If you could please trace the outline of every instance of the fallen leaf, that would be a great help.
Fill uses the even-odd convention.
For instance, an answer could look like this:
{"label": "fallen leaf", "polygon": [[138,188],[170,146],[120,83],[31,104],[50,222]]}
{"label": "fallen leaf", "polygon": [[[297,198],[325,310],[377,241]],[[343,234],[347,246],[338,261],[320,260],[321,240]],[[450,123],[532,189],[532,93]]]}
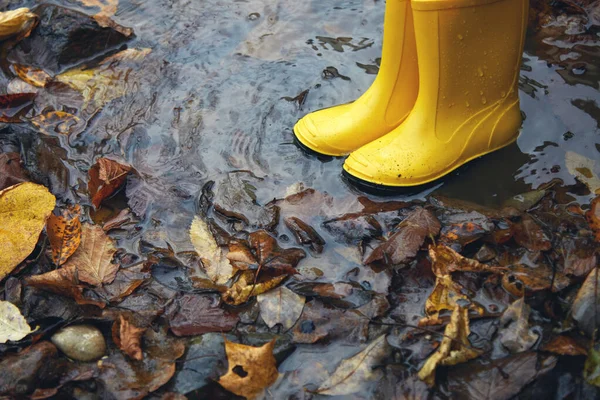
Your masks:
{"label": "fallen leaf", "polygon": [[259,230],[250,234],[248,239],[251,249],[253,252],[259,268],[265,270],[271,270],[278,273],[295,274],[296,270],[295,268],[299,261],[307,255],[302,249],[292,248],[280,248],[275,238],[263,230]]}
{"label": "fallen leaf", "polygon": [[36,87],[40,87],[41,88],[45,87],[48,82],[52,80],[52,77],[47,73],[45,71],[28,66],[19,64],[13,64],[12,67],[17,76],[22,80],[27,83]]}
{"label": "fallen leaf", "polygon": [[58,355],[58,350],[50,341],[41,341],[28,347],[17,353],[10,352],[4,353],[0,362],[0,394],[6,399],[31,398],[25,393],[30,393],[49,381],[43,378],[49,374],[40,373],[43,369],[47,368]]}
{"label": "fallen leaf", "polygon": [[18,307],[7,301],[0,300],[0,344],[5,343],[8,341],[18,341],[34,331],[30,327],[26,320],[22,315]]}
{"label": "fallen leaf", "polygon": [[386,340],[386,335],[381,335],[371,343],[364,349],[352,357],[342,361],[333,374],[322,383],[316,392],[323,395],[340,396],[352,394],[361,390],[363,384],[368,381],[378,381],[383,377],[383,372],[376,367],[386,355],[388,346]]}
{"label": "fallen leaf", "polygon": [[268,387],[276,381],[279,375],[276,366],[276,361],[273,355],[275,341],[271,341],[260,347],[253,347],[235,343],[225,340],[225,348],[228,364],[228,372],[219,378],[218,383],[227,390],[239,396],[245,397],[249,400],[256,398],[264,389]]}
{"label": "fallen leaf", "polygon": [[446,275],[451,272],[474,272],[481,273],[486,272],[498,274],[506,272],[506,268],[480,263],[479,261],[467,258],[450,248],[442,244],[429,247],[429,254],[432,261],[432,268],[435,275],[438,276]]}
{"label": "fallen leaf", "polygon": [[45,223],[55,206],[56,198],[43,186],[26,182],[9,187],[0,192],[0,280],[4,279],[8,274],[32,252],[38,240],[39,235],[44,227]]}
{"label": "fallen leaf", "polygon": [[586,219],[590,227],[595,233],[595,241],[600,243],[600,196],[593,199],[590,205],[590,209],[586,213]]}
{"label": "fallen leaf", "polygon": [[377,262],[381,262],[385,264],[400,264],[415,256],[425,240],[426,236],[436,236],[440,230],[441,224],[432,212],[426,209],[419,207],[413,211],[398,225],[397,230],[385,243],[378,247],[365,259],[364,263],[369,264]]}
{"label": "fallen leaf", "polygon": [[99,158],[96,162],[90,169],[88,173],[89,175],[88,189],[93,206],[98,208],[103,200],[113,194],[125,181],[129,172],[132,170],[132,166],[121,164],[111,159],[103,158]]}
{"label": "fallen leaf", "polygon": [[46,135],[52,135],[56,134],[69,135],[75,132],[80,132],[84,130],[87,123],[76,116],[66,112],[60,111],[49,111],[35,116],[30,121],[33,125],[39,129],[39,131]]}
{"label": "fallen leaf", "polygon": [[513,353],[523,352],[532,348],[539,338],[539,334],[534,332],[530,329],[528,320],[530,313],[530,307],[525,302],[523,297],[511,304],[504,312],[500,320],[500,324],[504,326],[503,330],[499,333],[499,339],[503,346]]}
{"label": "fallen leaf", "polygon": [[29,8],[19,8],[14,10],[4,12],[0,12],[0,41],[5,40],[14,36],[27,37],[36,24],[37,24],[38,18],[36,14],[30,12]]}
{"label": "fallen leaf", "polygon": [[310,249],[316,253],[321,253],[325,244],[324,239],[308,224],[296,217],[289,217],[284,220],[285,225],[291,230],[298,243],[303,245],[307,245]]}
{"label": "fallen leaf", "polygon": [[133,359],[138,360],[138,361],[143,359],[143,355],[141,347],[141,338],[147,328],[138,327],[131,323],[120,313],[119,319],[114,322],[112,328],[112,337],[115,344],[126,354]]}
{"label": "fallen leaf", "polygon": [[52,214],[48,218],[46,230],[52,251],[52,260],[58,266],[64,264],[71,255],[76,251],[80,244],[81,240],[81,224],[80,219],[81,207],[77,204],[65,209],[60,216]]}
{"label": "fallen leaf", "polygon": [[598,272],[598,268],[594,268],[588,275],[576,296],[571,308],[571,316],[577,323],[580,329],[585,332],[588,336],[593,337],[597,328],[596,321],[600,321],[600,302],[598,301],[597,294],[600,294],[600,278]]}
{"label": "fallen leaf", "polygon": [[465,362],[479,356],[481,352],[472,348],[468,339],[470,333],[468,313],[468,309],[457,305],[452,314],[450,322],[445,329],[443,338],[439,348],[427,360],[418,373],[418,377],[432,387],[435,382],[435,372],[438,365],[449,366]]}
{"label": "fallen leaf", "polygon": [[83,226],[80,246],[70,258],[65,265],[72,267],[77,271],[78,278],[82,281],[98,287],[110,283],[114,280],[120,265],[111,262],[116,251],[113,241],[108,237],[100,226],[85,224]]}
{"label": "fallen leaf", "polygon": [[210,332],[226,332],[232,330],[237,324],[239,320],[238,316],[224,309],[218,297],[213,295],[188,294],[184,294],[173,303],[173,310],[168,313],[169,326],[172,332],[177,336],[191,336],[204,334]]}
{"label": "fallen leaf", "polygon": [[218,246],[214,238],[208,225],[200,217],[195,216],[192,222],[189,232],[191,241],[196,251],[199,255],[206,273],[212,281],[218,284],[225,284],[233,275],[233,268],[230,262],[225,256],[222,249]]}
{"label": "fallen leaf", "polygon": [[557,362],[557,358],[553,356],[543,357],[533,352],[526,352],[485,363],[476,361],[453,368],[448,372],[447,382],[444,386],[447,393],[451,393],[455,399],[467,399],[508,400],[520,393],[523,388],[536,379],[553,369]]}
{"label": "fallen leaf", "polygon": [[522,297],[540,291],[551,289],[552,292],[557,292],[565,288],[570,284],[570,280],[562,273],[558,271],[553,271],[550,267],[545,264],[541,264],[535,267],[530,267],[523,265],[514,265],[509,267],[509,271],[504,274],[502,278],[502,284],[503,288],[516,297]]}
{"label": "fallen leaf", "polygon": [[512,224],[510,229],[514,239],[518,244],[526,248],[530,251],[546,251],[551,249],[552,243],[546,234],[538,224],[534,220],[531,216],[525,214],[520,221]]}
{"label": "fallen leaf", "polygon": [[551,352],[556,354],[563,355],[575,356],[586,355],[588,354],[588,350],[572,338],[568,336],[562,335],[555,337],[548,343],[542,347],[543,351]]}
{"label": "fallen leaf", "polygon": [[249,270],[247,271],[243,271],[238,279],[231,288],[226,291],[222,296],[223,300],[228,304],[233,305],[239,305],[248,301],[253,296],[257,296],[270,290],[278,286],[288,276],[284,275],[278,276],[266,281],[254,284],[255,273]]}
{"label": "fallen leaf", "polygon": [[595,169],[597,168],[596,161],[579,154],[568,150],[565,155],[565,163],[570,174],[586,185],[592,193],[600,194],[600,177],[596,174]]}
{"label": "fallen leaf", "polygon": [[260,309],[261,316],[269,328],[273,328],[276,324],[281,324],[285,332],[289,330],[296,322],[302,313],[303,308],[306,300],[304,296],[300,296],[284,286],[257,296],[257,299]]}
{"label": "fallen leaf", "polygon": [[15,152],[0,153],[0,191],[10,186],[25,182],[29,180],[27,174],[22,165],[20,154]]}
{"label": "fallen leaf", "polygon": [[36,94],[34,93],[17,93],[13,94],[0,95],[0,122],[13,123],[19,123],[23,122],[21,118],[24,116],[31,107]]}
{"label": "fallen leaf", "polygon": [[357,244],[363,241],[372,239],[372,238],[381,236],[383,231],[380,223],[372,215],[360,213],[350,213],[323,222],[323,227],[334,237],[337,242],[348,244]]}
{"label": "fallen leaf", "polygon": [[99,9],[98,13],[95,14],[95,16],[101,15],[102,16],[112,16],[116,13],[119,1],[117,0],[76,0],[85,6],[90,7],[94,7]]}
{"label": "fallen leaf", "polygon": [[594,349],[591,349],[585,362],[584,366],[583,375],[587,383],[596,386],[600,387],[600,352]]}

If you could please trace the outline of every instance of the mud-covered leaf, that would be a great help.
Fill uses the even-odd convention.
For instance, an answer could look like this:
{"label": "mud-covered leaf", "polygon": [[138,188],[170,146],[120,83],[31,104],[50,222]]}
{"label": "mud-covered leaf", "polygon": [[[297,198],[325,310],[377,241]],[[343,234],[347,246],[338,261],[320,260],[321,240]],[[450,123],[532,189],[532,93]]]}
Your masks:
{"label": "mud-covered leaf", "polygon": [[113,160],[106,158],[99,158],[96,162],[90,169],[88,173],[89,177],[88,185],[88,189],[92,203],[97,209],[103,200],[111,195],[124,184],[128,174],[132,170],[131,166],[119,163]]}
{"label": "mud-covered leaf", "polygon": [[584,156],[572,151],[567,151],[565,155],[565,163],[570,174],[586,185],[592,193],[600,194],[600,178],[597,173],[597,162]]}
{"label": "mud-covered leaf", "polygon": [[218,284],[225,284],[232,276],[234,271],[230,262],[226,257],[222,249],[218,246],[212,233],[208,225],[200,217],[196,216],[192,222],[189,232],[191,241],[194,247],[201,259],[205,271],[212,281]]}
{"label": "mud-covered leaf", "polygon": [[0,192],[0,280],[7,276],[10,272],[32,252],[38,240],[39,235],[44,227],[45,223],[55,206],[56,198],[43,186],[26,182],[9,187]]}
{"label": "mud-covered leaf", "polygon": [[590,227],[594,231],[595,237],[595,241],[600,243],[600,196],[593,199],[590,205],[590,209],[586,213],[586,218]]}
{"label": "mud-covered leaf", "polygon": [[11,152],[0,154],[0,191],[6,188],[29,180],[26,172],[23,167],[19,153]]}
{"label": "mud-covered leaf", "polygon": [[278,286],[288,276],[282,275],[262,281],[255,282],[255,272],[249,270],[241,273],[238,279],[222,296],[223,300],[227,303],[233,305],[239,305],[249,301],[251,297],[257,296],[270,290]]}
{"label": "mud-covered leaf", "polygon": [[426,237],[431,236],[436,236],[440,230],[441,224],[432,212],[426,209],[419,207],[413,211],[398,225],[397,230],[385,243],[375,249],[365,260],[365,264],[369,264],[379,262],[386,264],[400,264],[415,256],[424,242]]}
{"label": "mud-covered leaf", "polygon": [[13,10],[4,12],[0,12],[0,41],[16,36],[24,37],[28,36],[37,23],[38,17],[27,8],[20,8]]}
{"label": "mud-covered leaf", "polygon": [[229,331],[235,327],[239,319],[236,315],[224,309],[218,298],[212,295],[207,295],[185,294],[175,301],[173,306],[174,308],[169,314],[169,325],[172,332],[178,336],[187,336],[198,335],[210,332],[225,332]]}
{"label": "mud-covered leaf", "polygon": [[254,347],[236,343],[225,340],[225,349],[227,357],[228,367],[228,372],[219,378],[218,383],[229,391],[237,395],[245,397],[249,400],[256,398],[263,390],[275,382],[279,375],[276,367],[276,363],[273,352],[275,341],[271,341],[260,347]]}
{"label": "mud-covered leaf", "polygon": [[598,272],[598,268],[594,268],[587,276],[583,284],[577,293],[576,297],[572,304],[571,313],[572,318],[576,321],[580,329],[585,332],[588,336],[593,336],[595,331],[598,327],[595,322],[600,320],[600,303],[597,296],[600,294],[600,277]]}
{"label": "mud-covered leaf", "polygon": [[534,332],[529,326],[529,322],[530,306],[526,304],[523,297],[512,303],[504,312],[499,321],[504,327],[499,336],[501,344],[513,353],[523,352],[533,347],[539,338],[539,334]]}
{"label": "mud-covered leaf", "polygon": [[0,95],[0,122],[13,123],[18,123],[22,122],[22,118],[26,112],[30,109],[36,94],[34,93],[17,93],[13,94],[8,94]]}
{"label": "mud-covered leaf", "polygon": [[562,335],[553,338],[552,340],[542,347],[542,350],[556,354],[574,356],[587,355],[589,351],[584,347],[576,340],[568,336]]}
{"label": "mud-covered leaf", "polygon": [[450,366],[465,362],[479,356],[481,352],[471,347],[468,337],[470,333],[468,313],[468,309],[457,305],[452,314],[450,322],[446,327],[444,332],[444,336],[439,347],[427,360],[418,373],[418,377],[432,387],[435,382],[435,371],[438,366]]}
{"label": "mud-covered leaf", "polygon": [[360,352],[350,358],[343,360],[331,376],[326,379],[319,387],[316,392],[323,395],[342,396],[358,392],[365,383],[369,381],[379,381],[384,373],[377,366],[387,354],[387,348],[386,335],[381,335]]}
{"label": "mud-covered leaf", "polygon": [[112,241],[100,226],[84,224],[82,229],[81,244],[65,265],[75,268],[78,278],[82,281],[94,286],[100,286],[111,283],[114,280],[120,265],[112,262],[116,249]]}
{"label": "mud-covered leaf", "polygon": [[48,219],[46,229],[52,252],[52,260],[58,266],[64,264],[71,255],[76,251],[80,244],[81,240],[81,235],[82,229],[80,219],[81,207],[77,204],[63,210],[61,215],[51,214]]}
{"label": "mud-covered leaf", "polygon": [[305,297],[297,294],[284,286],[282,286],[276,289],[260,295],[256,297],[260,307],[261,316],[269,328],[271,328],[280,323],[285,331],[289,330],[295,323],[301,315],[305,301]]}
{"label": "mud-covered leaf", "polygon": [[26,320],[22,315],[18,307],[7,301],[0,300],[0,344],[9,341],[19,341],[29,334],[33,332]]}

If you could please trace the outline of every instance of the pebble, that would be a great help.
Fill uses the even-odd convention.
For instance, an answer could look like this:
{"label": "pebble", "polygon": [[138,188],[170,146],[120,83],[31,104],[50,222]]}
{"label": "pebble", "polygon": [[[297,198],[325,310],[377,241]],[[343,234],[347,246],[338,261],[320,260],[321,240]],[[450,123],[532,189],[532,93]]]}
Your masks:
{"label": "pebble", "polygon": [[78,325],[66,327],[60,330],[51,337],[52,343],[67,356],[72,359],[80,361],[91,361],[96,360],[104,356],[106,349],[105,339],[99,329],[90,325]]}

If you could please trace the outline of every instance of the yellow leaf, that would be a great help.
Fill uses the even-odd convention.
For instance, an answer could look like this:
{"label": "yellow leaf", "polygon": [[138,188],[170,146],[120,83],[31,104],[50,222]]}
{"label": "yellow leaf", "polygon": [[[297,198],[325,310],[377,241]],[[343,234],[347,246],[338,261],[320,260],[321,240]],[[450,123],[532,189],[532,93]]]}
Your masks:
{"label": "yellow leaf", "polygon": [[76,116],[66,112],[60,111],[51,111],[37,115],[30,120],[31,123],[39,129],[42,133],[47,135],[62,134],[67,135],[77,130],[82,131],[85,127],[86,123]]}
{"label": "yellow leaf", "polygon": [[260,295],[278,286],[288,275],[284,275],[278,276],[268,281],[255,284],[253,283],[255,272],[250,270],[248,270],[243,272],[236,283],[222,295],[223,300],[228,304],[233,305],[239,305],[248,301],[251,297]]}
{"label": "yellow leaf", "polygon": [[26,182],[12,186],[0,191],[0,280],[7,276],[10,272],[32,252],[38,240],[39,235],[55,205],[56,199],[44,186]]}
{"label": "yellow leaf", "polygon": [[54,263],[59,266],[65,263],[70,256],[76,251],[80,244],[81,240],[81,224],[80,219],[81,207],[77,204],[63,211],[62,215],[58,216],[51,214],[48,220],[47,227],[47,234],[52,250],[52,258]]}
{"label": "yellow leaf", "polygon": [[28,66],[18,64],[14,64],[11,66],[20,79],[27,83],[36,87],[44,87],[52,78],[49,74],[42,70],[38,69]]}
{"label": "yellow leaf", "polygon": [[277,324],[281,324],[286,332],[296,323],[302,313],[305,302],[305,297],[301,296],[284,286],[266,293],[261,294],[256,298],[259,304],[261,316],[269,328],[273,327]]}
{"label": "yellow leaf", "polygon": [[111,16],[116,13],[118,4],[118,0],[76,0],[81,3],[85,6],[99,8],[99,12],[94,15],[107,16]]}
{"label": "yellow leaf", "polygon": [[253,347],[235,343],[225,340],[225,348],[228,364],[228,372],[219,378],[218,383],[229,391],[237,395],[245,397],[250,400],[254,399],[258,395],[266,388],[272,384],[277,380],[279,374],[275,365],[276,361],[273,355],[274,340],[260,347]]}
{"label": "yellow leaf", "polygon": [[37,23],[38,19],[36,14],[30,12],[29,8],[20,8],[18,9],[4,12],[0,12],[0,40],[4,40],[17,35],[21,35],[26,38]]}
{"label": "yellow leaf", "polygon": [[33,332],[25,319],[21,314],[19,309],[14,305],[7,301],[0,301],[0,344],[5,343],[9,340],[14,341],[19,341],[32,332]]}
{"label": "yellow leaf", "polygon": [[565,163],[570,174],[586,185],[592,193],[600,194],[600,178],[595,171],[598,167],[596,161],[579,154],[568,150],[565,155]]}
{"label": "yellow leaf", "polygon": [[64,268],[75,267],[79,280],[95,286],[111,283],[114,279],[119,268],[119,264],[113,264],[112,259],[116,249],[111,240],[100,226],[86,224],[83,225],[81,242],[79,247],[64,266]]}
{"label": "yellow leaf", "polygon": [[440,345],[436,352],[429,357],[419,372],[418,377],[432,387],[435,382],[435,371],[438,365],[449,366],[465,362],[479,356],[480,352],[471,347],[468,338],[470,333],[468,313],[468,309],[457,305],[454,309],[450,322],[446,327],[444,332],[444,336]]}
{"label": "yellow leaf", "polygon": [[205,270],[210,279],[217,284],[225,284],[232,276],[234,271],[230,262],[225,256],[222,249],[218,246],[208,226],[203,220],[196,216],[193,221],[189,230],[191,242],[199,255]]}

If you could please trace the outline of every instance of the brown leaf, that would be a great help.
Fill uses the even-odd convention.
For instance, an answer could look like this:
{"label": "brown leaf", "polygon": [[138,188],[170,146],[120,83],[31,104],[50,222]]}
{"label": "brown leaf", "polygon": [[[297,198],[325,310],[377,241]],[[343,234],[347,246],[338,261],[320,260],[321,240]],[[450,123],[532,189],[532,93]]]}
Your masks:
{"label": "brown leaf", "polygon": [[478,262],[477,260],[467,258],[455,251],[444,245],[440,244],[435,246],[431,246],[429,250],[429,254],[431,258],[433,271],[436,276],[446,275],[451,272],[461,271],[462,272],[486,272],[498,274],[506,272],[507,268],[492,266]]}
{"label": "brown leaf", "polygon": [[289,217],[284,220],[286,226],[291,230],[299,244],[310,246],[310,249],[317,253],[321,253],[325,244],[324,239],[308,224],[296,217]]}
{"label": "brown leaf", "polygon": [[249,400],[256,398],[264,389],[268,387],[276,381],[279,375],[276,366],[276,361],[273,355],[275,341],[271,341],[260,347],[253,347],[235,343],[225,340],[225,348],[228,364],[228,372],[219,378],[218,383],[227,390],[237,395],[245,397]]}
{"label": "brown leaf", "polygon": [[565,288],[570,284],[570,280],[562,273],[558,271],[554,271],[545,264],[541,264],[534,268],[523,265],[518,265],[510,266],[508,272],[502,277],[502,287],[516,297],[522,297],[540,291],[549,289],[553,292],[557,292]]}
{"label": "brown leaf", "polygon": [[97,209],[103,200],[113,194],[125,181],[128,173],[132,170],[131,166],[119,163],[113,160],[106,158],[99,158],[95,164],[90,169],[88,173],[89,177],[88,188],[92,203]]}
{"label": "brown leaf", "polygon": [[438,365],[449,366],[465,362],[479,356],[481,352],[472,348],[468,339],[470,333],[468,313],[468,310],[457,305],[452,314],[450,322],[445,329],[443,338],[439,348],[427,360],[419,372],[418,377],[432,387],[435,382],[435,371]]}
{"label": "brown leaf", "polygon": [[588,275],[576,296],[571,308],[571,316],[577,323],[580,329],[585,332],[588,336],[592,337],[598,328],[597,324],[600,319],[600,309],[597,295],[600,290],[600,279],[599,268],[594,268]]}
{"label": "brown leaf", "polygon": [[378,247],[365,259],[364,263],[367,264],[378,262],[385,264],[400,264],[415,256],[425,240],[426,236],[436,236],[439,232],[441,225],[433,213],[426,209],[419,207],[413,211],[398,225],[397,230],[385,243]]}
{"label": "brown leaf", "polygon": [[19,153],[10,152],[0,154],[0,190],[3,190],[8,187],[20,183],[25,182],[29,180],[27,173],[23,168]]}
{"label": "brown leaf", "polygon": [[245,303],[252,297],[266,292],[278,286],[287,276],[283,274],[272,279],[254,284],[255,273],[249,270],[247,271],[243,271],[238,279],[231,288],[226,291],[222,296],[223,300],[228,304],[235,305],[239,305]]}
{"label": "brown leaf", "polygon": [[141,338],[147,328],[140,328],[131,323],[120,313],[119,319],[114,322],[112,328],[112,338],[116,345],[126,354],[131,358],[139,361],[143,359],[143,355],[141,347]]}
{"label": "brown leaf", "polygon": [[586,218],[590,227],[595,233],[595,241],[600,243],[600,196],[593,199],[590,205],[590,209],[586,213]]}
{"label": "brown leaf", "polygon": [[95,225],[85,224],[83,226],[81,243],[78,249],[71,257],[64,266],[74,267],[80,280],[95,286],[111,283],[114,279],[119,268],[119,264],[112,263],[112,259],[116,249],[111,239],[106,235],[101,227]]}
{"label": "brown leaf", "polygon": [[5,353],[0,361],[0,385],[1,395],[6,399],[12,399],[23,398],[25,393],[30,393],[40,385],[40,377],[39,371],[49,364],[51,360],[56,358],[58,354],[57,348],[53,344],[48,341],[41,341],[25,349],[18,353]]}
{"label": "brown leaf", "polygon": [[552,245],[550,240],[542,229],[534,220],[531,216],[525,214],[520,221],[511,225],[511,232],[515,241],[520,245],[526,248],[530,251],[546,251],[551,249]]}
{"label": "brown leaf", "polygon": [[21,117],[25,115],[31,106],[36,95],[35,93],[19,93],[15,94],[10,94],[0,95],[0,122],[11,123],[18,123],[22,122]]}
{"label": "brown leaf", "polygon": [[81,240],[81,224],[80,219],[81,207],[77,204],[66,208],[59,217],[53,214],[48,218],[46,230],[52,251],[52,260],[58,266],[64,264],[71,255],[76,251],[80,244]]}
{"label": "brown leaf", "polygon": [[217,297],[209,295],[183,294],[174,304],[175,310],[169,314],[169,325],[172,332],[178,336],[189,336],[198,335],[210,332],[228,332],[236,326],[239,319],[236,315],[223,309]]}
{"label": "brown leaf", "polygon": [[264,230],[260,230],[250,234],[248,240],[256,259],[262,268],[268,270],[274,270],[281,273],[292,274],[296,273],[295,267],[300,260],[304,258],[306,254],[303,250],[295,248],[282,249],[274,238]]}
{"label": "brown leaf", "polygon": [[556,337],[542,347],[543,351],[551,352],[556,354],[574,356],[587,355],[588,353],[587,349],[580,344],[574,339],[568,336],[561,335]]}
{"label": "brown leaf", "polygon": [[17,76],[22,80],[27,83],[33,86],[43,88],[52,78],[49,74],[42,70],[34,68],[30,66],[23,65],[17,64],[13,64],[12,67]]}

